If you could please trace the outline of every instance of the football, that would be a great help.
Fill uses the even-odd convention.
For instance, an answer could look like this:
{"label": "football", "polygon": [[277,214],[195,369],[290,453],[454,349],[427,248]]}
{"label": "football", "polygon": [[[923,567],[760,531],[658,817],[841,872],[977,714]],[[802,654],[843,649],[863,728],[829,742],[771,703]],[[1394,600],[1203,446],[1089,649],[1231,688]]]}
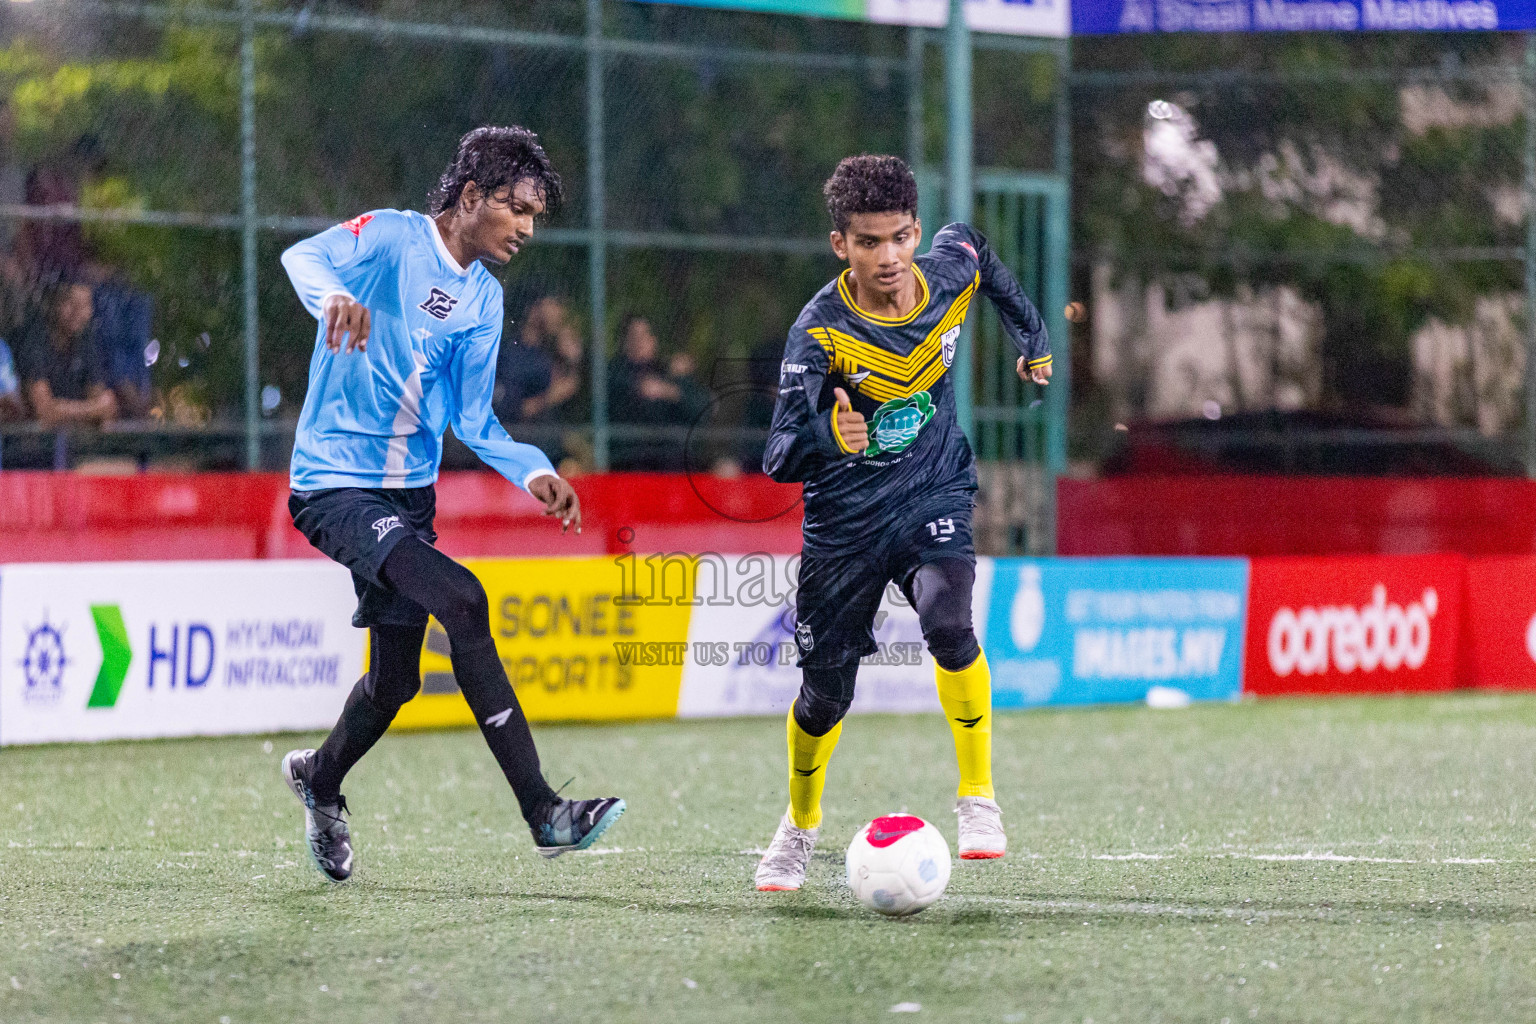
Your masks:
{"label": "football", "polygon": [[936,827],[916,815],[896,814],[876,818],[857,833],[847,850],[846,863],[848,883],[859,901],[872,910],[886,916],[902,916],[916,913],[936,901],[945,890],[951,871],[951,858],[947,841]]}

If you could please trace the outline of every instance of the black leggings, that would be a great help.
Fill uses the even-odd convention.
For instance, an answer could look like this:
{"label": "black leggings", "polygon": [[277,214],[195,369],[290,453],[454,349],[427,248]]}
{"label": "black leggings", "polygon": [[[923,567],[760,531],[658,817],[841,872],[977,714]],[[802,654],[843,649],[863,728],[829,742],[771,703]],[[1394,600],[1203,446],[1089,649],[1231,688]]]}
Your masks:
{"label": "black leggings", "polygon": [[[557,798],[541,774],[538,755],[526,720],[504,670],[490,630],[488,600],[480,581],[466,568],[414,536],[400,540],[386,558],[380,574],[384,584],[429,612],[447,631],[455,678],[481,729],[482,733],[515,793],[526,820],[532,821]],[[327,801],[336,794],[347,771],[380,739],[400,708],[419,691],[419,659],[425,625],[371,627],[370,671],[355,686],[338,723],[318,753],[312,784],[318,797]]]}
{"label": "black leggings", "polygon": [[369,670],[361,681],[364,695],[380,713],[392,719],[402,706],[415,697],[420,688],[420,654],[426,629],[425,624],[417,626],[386,625],[370,627],[370,647]]}
{"label": "black leggings", "polygon": [[[944,558],[922,564],[910,577],[905,588],[906,596],[917,612],[927,646],[939,666],[949,671],[959,671],[974,663],[981,652],[972,627],[971,604],[975,573],[974,564],[967,558]],[[854,696],[858,661],[822,668],[807,667],[802,670],[803,682],[793,708],[797,724],[810,736],[824,736],[846,715]]]}

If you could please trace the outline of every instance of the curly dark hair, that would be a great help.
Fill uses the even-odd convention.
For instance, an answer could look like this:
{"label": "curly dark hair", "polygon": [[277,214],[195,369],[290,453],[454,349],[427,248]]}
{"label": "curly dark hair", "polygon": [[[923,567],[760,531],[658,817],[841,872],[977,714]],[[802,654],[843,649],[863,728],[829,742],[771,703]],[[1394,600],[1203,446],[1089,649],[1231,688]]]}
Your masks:
{"label": "curly dark hair", "polygon": [[836,231],[846,232],[852,214],[867,213],[907,212],[917,216],[918,190],[915,178],[905,161],[895,156],[866,154],[844,158],[823,187],[828,209]]}
{"label": "curly dark hair", "polygon": [[483,191],[489,194],[514,187],[519,181],[528,180],[536,186],[546,207],[545,216],[553,214],[563,201],[563,184],[534,132],[519,126],[484,126],[470,131],[460,139],[455,156],[428,195],[428,212],[434,215],[445,212],[457,204],[466,184],[472,181]]}

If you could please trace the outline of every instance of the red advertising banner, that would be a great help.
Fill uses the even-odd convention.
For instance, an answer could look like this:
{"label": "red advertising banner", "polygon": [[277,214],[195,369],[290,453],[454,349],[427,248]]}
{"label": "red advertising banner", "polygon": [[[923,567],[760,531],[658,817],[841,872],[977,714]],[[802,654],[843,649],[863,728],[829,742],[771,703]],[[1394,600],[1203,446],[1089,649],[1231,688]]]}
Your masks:
{"label": "red advertising banner", "polygon": [[1260,695],[1406,692],[1450,689],[1456,685],[1465,559],[1458,555],[1312,558],[1257,558],[1252,560],[1243,690]]}
{"label": "red advertising banner", "polygon": [[1471,559],[1467,564],[1466,635],[1463,640],[1463,684],[1493,688],[1536,688],[1536,556]]}

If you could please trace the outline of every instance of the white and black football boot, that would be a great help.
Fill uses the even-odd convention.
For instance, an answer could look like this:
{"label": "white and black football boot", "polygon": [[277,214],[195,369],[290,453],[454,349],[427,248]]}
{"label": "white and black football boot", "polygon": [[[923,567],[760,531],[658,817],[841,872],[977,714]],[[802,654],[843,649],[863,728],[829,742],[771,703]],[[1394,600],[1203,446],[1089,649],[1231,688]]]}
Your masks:
{"label": "white and black football boot", "polygon": [[308,849],[316,866],[326,877],[335,882],[345,881],[351,876],[353,855],[348,826],[342,815],[348,810],[344,796],[338,796],[337,804],[320,804],[316,802],[310,781],[315,753],[313,749],[290,751],[282,761],[282,773],[288,786],[305,807],[305,832]]}

